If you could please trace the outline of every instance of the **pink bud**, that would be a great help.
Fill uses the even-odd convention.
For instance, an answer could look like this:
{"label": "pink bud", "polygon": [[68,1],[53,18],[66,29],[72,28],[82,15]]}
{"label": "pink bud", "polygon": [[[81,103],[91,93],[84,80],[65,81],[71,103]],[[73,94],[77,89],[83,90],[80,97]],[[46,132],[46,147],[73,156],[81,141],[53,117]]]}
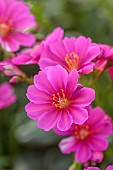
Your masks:
{"label": "pink bud", "polygon": [[23,74],[21,70],[19,68],[12,64],[7,64],[3,66],[3,72],[5,76],[21,76]]}
{"label": "pink bud", "polygon": [[94,162],[98,163],[102,162],[104,156],[103,152],[93,152],[92,154],[91,161]]}

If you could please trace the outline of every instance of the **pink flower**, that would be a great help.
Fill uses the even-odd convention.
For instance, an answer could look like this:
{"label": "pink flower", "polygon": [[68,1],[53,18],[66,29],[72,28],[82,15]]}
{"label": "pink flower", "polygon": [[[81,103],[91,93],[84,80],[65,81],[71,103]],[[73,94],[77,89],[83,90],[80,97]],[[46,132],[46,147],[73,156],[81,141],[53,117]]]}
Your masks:
{"label": "pink flower", "polygon": [[3,109],[11,105],[16,102],[16,96],[12,93],[14,92],[13,88],[9,83],[5,82],[5,83],[0,84],[0,109]]}
{"label": "pink flower", "polygon": [[88,105],[93,101],[95,97],[95,93],[93,89],[89,88],[83,87],[77,84],[78,80],[78,74],[76,70],[73,70],[69,75],[68,73],[62,66],[58,65],[53,67],[49,67],[45,70],[44,71],[40,71],[38,75],[35,75],[34,80],[34,85],[29,86],[27,92],[27,96],[30,101],[30,103],[25,107],[27,114],[31,119],[38,120],[38,127],[43,129],[47,131],[51,129],[55,126],[62,131],[64,131],[68,130],[73,122],[77,124],[81,124],[88,119],[88,115],[87,111],[84,107]]}
{"label": "pink flower", "polygon": [[17,54],[17,56],[13,59],[13,63],[16,65],[21,65],[34,64],[38,64],[38,62],[42,53],[44,52],[42,51],[48,47],[48,44],[53,43],[58,39],[61,39],[63,35],[63,29],[62,29],[59,27],[57,27],[52,33],[48,35],[46,39],[41,42],[37,43],[34,47],[30,49],[26,49],[21,52],[22,53]]}
{"label": "pink flower", "polygon": [[34,16],[30,14],[30,10],[28,6],[22,1],[14,0],[0,0],[0,43],[5,50],[10,51],[16,51],[18,50],[20,45],[25,46],[30,46],[35,42],[35,38],[32,34],[28,33],[25,33],[26,30],[34,26],[35,26],[35,21]]}
{"label": "pink flower", "polygon": [[[97,167],[88,167],[87,169],[85,168],[84,170],[101,170]],[[109,165],[106,169],[107,170],[113,170],[113,165]]]}
{"label": "pink flower", "polygon": [[42,70],[46,68],[44,67],[50,66],[54,66],[58,64],[62,65],[68,72],[70,72],[74,69],[78,70],[79,74],[87,74],[93,70],[94,64],[92,61],[94,59],[100,54],[100,48],[96,46],[93,45],[90,38],[86,38],[82,36],[81,36],[77,38],[72,37],[70,38],[67,37],[63,39],[65,40],[59,39],[53,43],[51,43],[48,48],[44,50],[44,53],[42,53],[41,58],[39,61],[39,65]]}
{"label": "pink flower", "polygon": [[113,47],[110,46],[105,44],[97,44],[97,46],[101,49],[101,53],[99,57],[98,57],[96,62],[95,65],[95,69],[102,71],[104,70],[108,62],[111,62],[109,66],[107,66],[109,74],[112,80],[113,80]]}
{"label": "pink flower", "polygon": [[92,153],[93,152],[101,152],[107,149],[108,145],[108,141],[105,139],[113,133],[112,128],[112,123],[109,121],[105,119],[105,114],[103,110],[99,107],[97,107],[93,109],[91,107],[87,107],[89,117],[86,121],[86,122],[81,125],[79,125],[73,124],[70,129],[66,132],[60,132],[56,127],[55,132],[58,134],[63,135],[67,135],[71,136],[67,138],[62,140],[59,145],[60,148],[62,152],[66,154],[70,154],[72,152],[76,152],[75,156],[75,160],[79,162],[83,162],[84,163],[91,159]]}
{"label": "pink flower", "polygon": [[113,61],[113,48],[111,46],[104,44],[93,44],[96,45],[100,48],[101,52],[99,56],[98,55],[96,63],[95,68],[102,71],[105,67],[107,63],[108,60]]}
{"label": "pink flower", "polygon": [[84,170],[101,170],[97,167],[87,167],[89,168],[85,168]]}
{"label": "pink flower", "polygon": [[106,170],[113,170],[113,165],[109,165]]}
{"label": "pink flower", "polygon": [[103,152],[99,152],[95,151],[97,152],[92,152],[91,160],[92,162],[101,163],[104,157],[104,156]]}

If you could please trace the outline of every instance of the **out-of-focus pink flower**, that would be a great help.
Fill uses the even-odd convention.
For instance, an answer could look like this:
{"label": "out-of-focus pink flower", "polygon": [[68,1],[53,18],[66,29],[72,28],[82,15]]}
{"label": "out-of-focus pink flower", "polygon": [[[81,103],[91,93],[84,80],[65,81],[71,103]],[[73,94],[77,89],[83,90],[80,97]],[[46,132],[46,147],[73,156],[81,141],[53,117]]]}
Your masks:
{"label": "out-of-focus pink flower", "polygon": [[99,56],[98,56],[96,60],[97,60],[95,64],[95,69],[101,70],[102,71],[105,67],[108,61],[108,60],[113,62],[113,48],[111,46],[104,44],[93,44],[96,45],[100,48],[101,52]]}
{"label": "out-of-focus pink flower", "polygon": [[39,61],[39,65],[42,70],[46,68],[48,66],[54,66],[58,64],[62,65],[68,72],[70,72],[74,69],[78,70],[79,74],[87,74],[93,70],[94,64],[92,61],[94,59],[100,54],[100,48],[96,46],[93,45],[90,38],[86,38],[82,36],[81,36],[77,38],[72,37],[70,38],[67,37],[63,39],[65,40],[59,39],[53,43],[49,44],[49,48],[45,49],[42,55],[41,54],[41,58]]}
{"label": "out-of-focus pink flower", "polygon": [[11,105],[16,102],[16,96],[13,94],[14,90],[13,88],[9,83],[5,82],[5,83],[0,84],[0,109],[3,109]]}
{"label": "out-of-focus pink flower", "polygon": [[73,122],[77,124],[81,124],[88,119],[88,114],[86,108],[85,110],[85,106],[87,106],[93,101],[95,97],[95,93],[93,89],[84,87],[81,87],[77,84],[78,80],[78,71],[74,70],[68,74],[68,73],[62,66],[58,65],[53,67],[49,67],[45,70],[44,71],[40,71],[38,75],[35,75],[34,80],[34,85],[29,86],[27,92],[27,96],[30,101],[26,107],[25,109],[26,109],[27,114],[31,119],[38,120],[38,127],[43,129],[47,131],[51,129],[56,125],[59,130],[63,131],[68,130]]}
{"label": "out-of-focus pink flower", "polygon": [[106,170],[113,170],[113,165],[109,165]]}
{"label": "out-of-focus pink flower", "polygon": [[[87,167],[89,168],[85,168],[84,170],[101,170],[97,167]],[[109,165],[106,169],[107,170],[113,170],[113,165]]]}
{"label": "out-of-focus pink flower", "polygon": [[13,60],[12,62],[16,65],[21,65],[34,64],[38,64],[38,62],[45,48],[46,49],[47,49],[49,44],[52,43],[54,43],[57,39],[61,39],[63,36],[63,29],[59,27],[57,27],[52,33],[48,35],[46,39],[42,41],[37,44],[32,48],[23,50],[24,51],[20,51],[22,52],[18,54],[17,55]]}
{"label": "out-of-focus pink flower", "polygon": [[33,48],[31,48],[22,50],[21,52],[17,54],[17,56],[13,58],[12,63],[16,65],[25,65],[34,64],[38,64],[38,62],[40,58],[40,56],[43,51],[43,42],[41,43],[36,44]]}
{"label": "out-of-focus pink flower", "polygon": [[15,76],[22,76],[23,74],[23,73],[18,67],[13,64],[12,63],[12,58],[14,57],[10,56],[6,61],[1,61],[0,64],[0,72],[1,72],[6,76],[12,76],[10,77]]}
{"label": "out-of-focus pink flower", "polygon": [[103,152],[99,152],[95,151],[96,152],[92,152],[92,154],[91,161],[94,162],[98,163],[102,162],[102,161],[104,157],[104,156]]}
{"label": "out-of-focus pink flower", "polygon": [[13,0],[13,3],[12,0],[0,0],[0,43],[5,50],[7,51],[11,51],[13,52],[18,50],[20,46],[20,45],[25,46],[30,46],[35,42],[35,38],[32,34],[28,33],[25,33],[26,30],[34,26],[35,26],[35,21],[34,17],[30,12],[29,6],[26,5],[23,1]]}
{"label": "out-of-focus pink flower", "polygon": [[87,108],[89,116],[89,118],[81,125],[79,125],[73,124],[70,129],[66,132],[63,132],[59,131],[56,127],[55,131],[57,134],[62,135],[67,135],[71,136],[67,138],[62,140],[59,145],[60,148],[62,152],[66,154],[70,154],[72,152],[76,152],[75,156],[75,160],[76,160],[79,162],[86,162],[91,159],[92,153],[93,152],[101,152],[107,149],[108,145],[108,141],[105,139],[113,133],[112,127],[112,123],[104,118],[105,116],[105,114],[103,110],[99,107],[97,107],[93,109],[89,106]]}
{"label": "out-of-focus pink flower", "polygon": [[101,170],[97,167],[87,167],[89,168],[85,168],[84,170]]}
{"label": "out-of-focus pink flower", "polygon": [[[100,57],[97,57],[95,64],[95,69],[102,71],[105,69],[105,68],[107,64],[107,69],[112,80],[113,80],[113,47],[112,47],[108,45],[102,44],[98,44],[96,45],[100,48],[101,52],[99,56]],[[107,63],[110,62],[110,63],[108,66]]]}

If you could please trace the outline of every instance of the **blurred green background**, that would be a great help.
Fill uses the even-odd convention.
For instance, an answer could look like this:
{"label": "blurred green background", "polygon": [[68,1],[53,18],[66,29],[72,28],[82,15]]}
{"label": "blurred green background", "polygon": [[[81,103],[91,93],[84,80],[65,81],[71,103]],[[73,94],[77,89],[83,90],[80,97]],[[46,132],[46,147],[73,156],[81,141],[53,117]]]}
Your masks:
{"label": "blurred green background", "polygon": [[[69,166],[72,162],[73,156],[71,155],[63,155],[58,148],[57,145],[61,138],[51,132],[45,132],[41,130],[36,127],[36,122],[29,119],[26,115],[24,108],[28,101],[26,97],[27,84],[25,83],[14,86],[17,97],[17,102],[12,106],[6,109],[0,111],[0,170],[10,169],[13,170],[67,170]],[[60,26],[65,29],[65,35],[72,36],[84,35],[92,38],[94,42],[107,43],[113,46],[113,0],[29,0],[25,1],[31,6],[32,13],[36,16],[37,21],[40,26],[40,30],[36,33],[37,39],[39,39],[51,32],[55,27]],[[94,87],[96,91],[96,99],[93,104],[94,106],[98,105],[102,107],[109,114],[113,117],[113,88],[112,83],[107,73],[105,73],[99,80]],[[109,138],[110,144],[109,149],[105,153],[105,157],[103,162],[100,166],[102,170],[109,164],[113,164],[113,137]],[[28,75],[33,75],[38,72],[38,66],[26,66],[20,68],[25,70]],[[0,75],[0,83],[8,79]],[[83,82],[85,85],[88,80],[88,76],[87,75]]]}

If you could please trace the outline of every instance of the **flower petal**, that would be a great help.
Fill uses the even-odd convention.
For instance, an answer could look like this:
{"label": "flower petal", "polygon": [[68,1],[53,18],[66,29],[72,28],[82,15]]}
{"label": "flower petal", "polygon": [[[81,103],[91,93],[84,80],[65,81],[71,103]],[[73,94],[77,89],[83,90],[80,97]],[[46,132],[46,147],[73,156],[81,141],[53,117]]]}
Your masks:
{"label": "flower petal", "polygon": [[79,90],[74,94],[73,95],[70,99],[72,105],[84,107],[87,106],[94,100],[95,96],[95,91],[93,89],[84,87]]}
{"label": "flower petal", "polygon": [[37,88],[38,89],[42,91],[46,91],[44,92],[49,93],[51,94],[55,92],[53,88],[47,78],[47,72],[43,71],[40,71],[37,76],[36,74],[34,77],[34,83]]}
{"label": "flower petal", "polygon": [[62,140],[61,141],[59,144],[60,150],[65,154],[70,154],[71,152],[75,152],[76,148],[76,140],[74,136],[72,136],[67,138],[66,138]]}
{"label": "flower petal", "polygon": [[58,121],[57,126],[58,129],[62,131],[64,131],[68,130],[71,126],[73,122],[72,116],[69,114],[68,110],[63,110],[63,108],[60,112]]}
{"label": "flower petal", "polygon": [[38,122],[38,127],[45,130],[45,131],[49,131],[51,129],[56,125],[58,118],[58,111],[54,108],[52,109],[41,116],[39,117]]}
{"label": "flower petal", "polygon": [[77,86],[78,78],[78,74],[77,70],[72,70],[69,75],[67,81],[66,95],[67,96],[72,95],[72,93],[76,90]]}
{"label": "flower petal", "polygon": [[69,112],[73,119],[73,122],[76,124],[83,124],[88,118],[88,114],[87,110],[82,108],[76,107],[70,107],[70,111],[69,109],[70,112]]}
{"label": "flower petal", "polygon": [[43,114],[48,111],[52,108],[50,105],[51,104],[36,104],[31,102],[27,104],[25,108],[26,112],[27,112],[27,116],[34,120],[36,120]]}
{"label": "flower petal", "polygon": [[47,78],[53,87],[57,92],[60,92],[58,91],[62,89],[65,90],[66,88],[66,87],[68,75],[67,71],[62,67],[62,66],[58,65],[54,67],[50,67],[47,73]]}
{"label": "flower petal", "polygon": [[52,105],[52,96],[49,95],[51,94],[48,94],[42,91],[40,91],[33,85],[32,85],[28,87],[27,94],[26,94],[29,100],[34,103],[38,104],[49,103]]}
{"label": "flower petal", "polygon": [[86,142],[85,140],[84,142],[80,142],[79,145],[77,145],[76,153],[75,158],[78,162],[82,162],[82,163],[86,162],[90,159],[92,154],[91,155],[91,151],[89,147]]}

